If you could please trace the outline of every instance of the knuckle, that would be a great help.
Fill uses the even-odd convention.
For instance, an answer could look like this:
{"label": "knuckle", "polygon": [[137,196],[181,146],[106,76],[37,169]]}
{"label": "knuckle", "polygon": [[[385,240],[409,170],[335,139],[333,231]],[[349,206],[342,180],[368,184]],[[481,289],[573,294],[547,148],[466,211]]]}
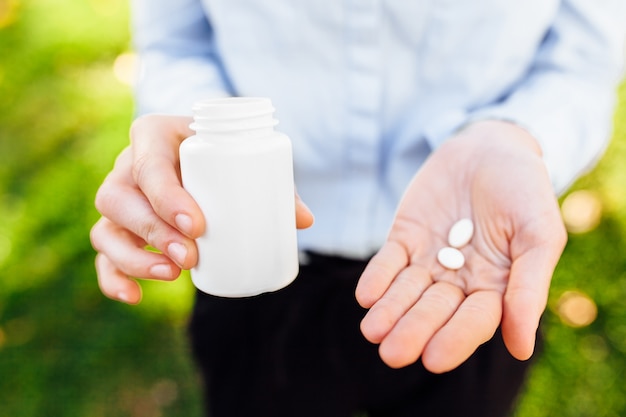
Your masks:
{"label": "knuckle", "polygon": [[146,127],[154,123],[157,116],[153,114],[149,114],[140,116],[133,121],[130,127],[129,132],[129,136],[132,142],[136,139]]}
{"label": "knuckle", "polygon": [[109,182],[105,181],[96,192],[94,204],[95,204],[95,207],[99,213],[103,214],[108,211],[111,205],[116,199],[114,195],[115,194],[114,189]]}
{"label": "knuckle", "polygon": [[157,223],[151,221],[147,221],[142,223],[139,227],[138,232],[142,239],[150,245],[156,248],[161,249],[162,247],[161,243],[163,234],[161,231],[161,229]]}
{"label": "knuckle", "polygon": [[131,171],[133,178],[137,184],[141,184],[143,181],[143,179],[147,177],[146,172],[149,171],[150,160],[149,155],[145,154],[137,156],[134,160],[132,164]]}
{"label": "knuckle", "polygon": [[123,179],[127,177],[128,165],[129,148],[125,148],[117,157],[114,168],[106,177],[96,192],[94,201],[96,209],[101,213],[107,212],[112,207],[114,207],[116,202],[119,201],[119,196],[126,185]]}
{"label": "knuckle", "polygon": [[171,211],[170,207],[173,201],[171,196],[167,194],[154,194],[150,196],[150,203],[153,207],[154,211],[166,220],[174,217],[174,215]]}
{"label": "knuckle", "polygon": [[102,293],[110,297],[113,293],[110,283],[109,285],[110,279],[106,272],[107,268],[105,267],[105,263],[109,262],[104,254],[100,253],[96,255],[95,262],[95,267],[97,275],[98,281],[97,279],[98,285]]}
{"label": "knuckle", "polygon": [[101,251],[100,240],[101,231],[104,226],[103,225],[103,219],[100,219],[99,221],[95,223],[93,227],[91,228],[89,236],[92,247],[98,252],[100,252]]}

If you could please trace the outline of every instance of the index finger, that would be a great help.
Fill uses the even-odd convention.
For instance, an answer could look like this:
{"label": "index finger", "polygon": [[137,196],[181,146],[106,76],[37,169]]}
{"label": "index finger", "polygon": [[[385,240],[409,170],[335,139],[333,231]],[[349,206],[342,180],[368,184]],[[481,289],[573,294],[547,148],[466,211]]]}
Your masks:
{"label": "index finger", "polygon": [[205,221],[200,209],[192,197],[183,189],[180,178],[179,155],[179,145],[185,139],[195,133],[189,128],[191,117],[158,115],[141,116],[134,122],[130,132],[133,161],[133,177],[137,185],[142,191],[159,217],[191,238],[195,238],[201,235],[205,227]]}
{"label": "index finger", "polygon": [[380,299],[396,277],[409,263],[409,256],[405,247],[397,241],[389,240],[383,246],[373,257],[368,264],[359,279],[355,292],[356,299],[361,306],[365,308],[370,308],[374,303]]}

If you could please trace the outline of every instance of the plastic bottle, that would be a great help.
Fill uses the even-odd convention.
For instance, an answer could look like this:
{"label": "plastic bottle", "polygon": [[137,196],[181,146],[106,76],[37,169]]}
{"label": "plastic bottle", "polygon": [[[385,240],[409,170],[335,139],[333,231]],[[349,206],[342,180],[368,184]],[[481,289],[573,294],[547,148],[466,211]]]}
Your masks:
{"label": "plastic bottle", "polygon": [[293,281],[298,273],[298,262],[292,153],[291,143],[287,136],[274,130],[277,121],[273,117],[274,109],[269,98],[238,98],[205,99],[194,105],[194,123],[190,126],[197,134],[184,140],[180,147],[180,161],[183,186],[197,202],[204,214],[207,226],[204,235],[197,239],[199,262],[191,271],[192,280],[197,289],[213,295],[227,297],[244,297],[277,290],[286,286]]}

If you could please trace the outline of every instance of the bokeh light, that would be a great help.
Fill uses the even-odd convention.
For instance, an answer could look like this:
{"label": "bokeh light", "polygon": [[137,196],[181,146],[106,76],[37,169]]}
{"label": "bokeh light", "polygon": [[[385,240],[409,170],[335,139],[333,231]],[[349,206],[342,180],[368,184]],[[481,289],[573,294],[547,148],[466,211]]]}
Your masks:
{"label": "bokeh light", "polygon": [[136,54],[131,52],[126,52],[119,55],[115,60],[113,66],[113,71],[116,78],[119,81],[123,84],[130,86],[134,85],[136,80],[138,61]]}
{"label": "bokeh light", "polygon": [[573,327],[582,327],[587,326],[594,322],[597,317],[597,307],[595,303],[588,295],[576,290],[571,290],[563,293],[560,297],[557,303],[557,313],[562,321],[567,325]]}
{"label": "bokeh light", "polygon": [[562,218],[569,233],[585,233],[594,229],[599,225],[602,215],[602,204],[599,197],[595,192],[587,190],[579,190],[571,193],[565,198],[561,206]]}

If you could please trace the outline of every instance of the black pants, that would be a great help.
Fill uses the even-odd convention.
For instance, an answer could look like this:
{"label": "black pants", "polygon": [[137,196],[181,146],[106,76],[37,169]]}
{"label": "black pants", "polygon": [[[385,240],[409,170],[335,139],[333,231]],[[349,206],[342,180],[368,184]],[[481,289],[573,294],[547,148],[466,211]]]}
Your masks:
{"label": "black pants", "polygon": [[418,362],[408,367],[396,370],[389,368],[379,359],[376,346],[366,341],[359,331],[359,323],[366,312],[355,302],[354,289],[366,262],[311,255],[310,263],[301,267],[300,275],[292,285],[280,291],[251,298],[225,299],[198,293],[190,328],[193,350],[204,377],[208,412],[211,417],[237,417],[241,416],[270,417],[349,417],[356,414],[372,417],[444,416],[485,417],[507,415],[525,378],[528,363],[515,360],[506,351],[499,333],[456,370],[440,375],[431,374]]}

